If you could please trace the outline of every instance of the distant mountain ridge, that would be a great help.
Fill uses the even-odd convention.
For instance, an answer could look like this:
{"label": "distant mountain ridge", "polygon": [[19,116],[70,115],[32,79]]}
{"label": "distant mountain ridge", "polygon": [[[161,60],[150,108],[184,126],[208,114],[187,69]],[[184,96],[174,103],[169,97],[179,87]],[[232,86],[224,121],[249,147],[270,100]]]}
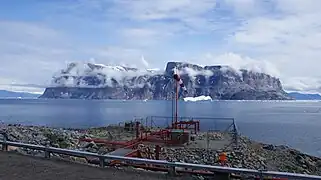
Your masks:
{"label": "distant mountain ridge", "polygon": [[36,98],[40,96],[39,94],[28,93],[24,92],[16,92],[4,90],[0,90],[0,98]]}
{"label": "distant mountain ridge", "polygon": [[168,62],[164,71],[133,68],[120,66],[113,66],[89,63],[85,64],[71,63],[66,69],[62,70],[55,74],[52,80],[52,86],[47,88],[44,93],[40,98],[61,98],[84,99],[138,99],[161,100],[172,99],[174,87],[173,72],[176,67],[188,91],[184,96],[188,97],[209,96],[213,99],[232,100],[286,100],[291,99],[283,89],[280,80],[267,74],[244,70],[235,70],[227,66],[208,66],[202,67],[194,64],[179,62]]}
{"label": "distant mountain ridge", "polygon": [[297,100],[321,100],[321,95],[319,94],[311,94],[307,93],[293,92],[289,92],[288,95],[293,98]]}

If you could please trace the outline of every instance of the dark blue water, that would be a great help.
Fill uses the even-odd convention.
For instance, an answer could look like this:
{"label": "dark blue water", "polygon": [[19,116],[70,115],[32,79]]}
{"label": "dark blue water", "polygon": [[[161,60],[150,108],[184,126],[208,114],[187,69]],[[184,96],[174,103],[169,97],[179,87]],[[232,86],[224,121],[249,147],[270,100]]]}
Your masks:
{"label": "dark blue water", "polygon": [[[240,132],[254,139],[268,143],[281,144],[285,144],[314,155],[321,156],[321,102],[265,102],[249,101],[245,102],[239,101],[206,101],[201,102],[180,102],[179,109],[180,116],[206,117],[214,117],[218,118],[227,117],[235,118],[236,123]],[[119,123],[125,120],[131,120],[135,117],[160,116],[172,116],[172,105],[171,101],[101,101],[75,100],[7,100],[0,100],[0,119],[6,123],[18,123],[30,125],[41,125],[57,127],[71,127],[80,128],[106,125]],[[201,127],[211,129],[218,125],[209,120],[204,120]],[[165,119],[154,119],[159,124],[166,124]]]}

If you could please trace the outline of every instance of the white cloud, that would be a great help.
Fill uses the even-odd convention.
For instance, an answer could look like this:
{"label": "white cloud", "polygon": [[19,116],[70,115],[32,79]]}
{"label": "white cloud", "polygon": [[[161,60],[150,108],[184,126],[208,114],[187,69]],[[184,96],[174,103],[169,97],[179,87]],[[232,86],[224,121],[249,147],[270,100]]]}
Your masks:
{"label": "white cloud", "polygon": [[229,53],[216,55],[209,53],[204,56],[204,57],[200,58],[203,65],[209,65],[207,64],[218,65],[229,66],[235,70],[245,69],[256,72],[262,73],[266,73],[279,78],[280,74],[278,68],[268,61],[264,60],[260,60],[254,59],[249,57],[234,53]]}
{"label": "white cloud", "polygon": [[317,0],[294,0],[275,0],[271,1],[276,7],[274,13],[267,14],[261,13],[251,17],[239,15],[243,18],[240,26],[235,30],[234,35],[229,38],[229,43],[232,48],[243,54],[247,54],[262,62],[271,64],[268,66],[262,64],[268,72],[272,70],[272,72],[277,70],[280,72],[279,76],[286,89],[294,89],[302,91],[316,91],[320,92],[320,83],[317,79],[321,77],[321,73],[318,68],[321,64],[319,58],[321,55],[320,47],[321,35],[321,14],[318,8],[321,2]]}
{"label": "white cloud", "polygon": [[257,0],[224,0],[225,4],[230,7],[233,8],[233,12],[237,15],[241,15],[242,16],[247,15],[252,15],[260,12],[263,10],[261,6],[261,2]]}
{"label": "white cloud", "polygon": [[[153,31],[158,31],[162,33],[175,33],[184,31],[185,33],[193,31],[195,33],[200,33],[200,31],[208,30],[212,30],[212,19],[206,17],[208,13],[212,13],[215,9],[217,0],[198,0],[196,4],[193,0],[139,0],[135,1],[129,0],[108,0],[86,1],[82,0],[77,3],[69,5],[61,5],[60,8],[67,9],[67,11],[83,17],[87,13],[89,14],[93,12],[100,15],[100,20],[103,19],[107,21],[120,22],[125,21],[132,25],[134,21],[134,26],[128,27],[128,31],[132,31],[138,35],[147,29],[147,34],[155,32]],[[139,29],[139,32],[135,31]]]}
{"label": "white cloud", "polygon": [[159,30],[152,28],[127,28],[122,31],[123,34],[122,35],[125,40],[125,44],[136,47],[146,47],[157,44],[161,41],[163,41],[165,37],[166,38],[171,35],[170,33]]}
{"label": "white cloud", "polygon": [[281,11],[285,13],[294,14],[303,14],[316,13],[320,13],[319,8],[321,4],[321,2],[318,0],[274,0],[274,1],[276,4],[276,8]]}
{"label": "white cloud", "polygon": [[[109,86],[113,86],[113,80],[115,80],[121,85],[125,84],[129,86],[144,86],[139,79],[135,79],[138,81],[131,84],[128,84],[128,80],[134,77],[143,76],[155,75],[159,73],[163,73],[163,71],[155,71],[151,72],[146,69],[139,69],[136,71],[131,70],[127,70],[121,66],[113,66],[100,64],[80,63],[71,63],[66,68],[61,71],[57,72],[50,86],[56,87],[55,86],[78,87],[103,87],[107,85]],[[105,83],[102,83],[98,86],[94,85],[90,85],[85,82],[82,78],[79,85],[78,83],[78,79],[73,77],[84,77],[86,76],[94,76],[100,78],[100,80],[105,81]],[[140,78],[146,78],[142,77]]]}
{"label": "white cloud", "polygon": [[0,76],[7,79],[10,79],[19,83],[44,83],[49,80],[47,73],[54,72],[54,68],[59,67],[57,59],[62,59],[67,52],[67,50],[62,48],[61,43],[58,39],[60,37],[58,32],[48,28],[35,24],[16,22],[0,21],[0,32],[2,41],[0,43],[1,64],[0,69]]}
{"label": "white cloud", "polygon": [[[97,63],[116,65],[121,65],[131,67],[137,67],[147,62],[136,63],[141,60],[142,51],[139,49],[129,48],[114,46],[108,46],[105,48],[97,47],[79,46],[73,43],[62,33],[51,28],[35,23],[29,23],[10,21],[0,21],[0,32],[2,40],[0,44],[1,63],[0,70],[0,76],[4,79],[0,79],[0,89],[19,91],[42,92],[46,86],[50,85],[52,75],[60,69],[66,66],[67,63],[74,62],[82,62],[91,61]],[[36,84],[40,86],[36,87],[30,84]]]}
{"label": "white cloud", "polygon": [[145,59],[143,55],[141,59],[141,60],[143,64],[145,67],[146,68],[150,67],[149,66],[149,62],[146,60]]}
{"label": "white cloud", "polygon": [[158,32],[154,30],[148,29],[143,29],[136,28],[132,29],[125,29],[124,31],[124,35],[128,38],[136,37],[143,38],[147,38],[152,37],[156,35],[160,35],[160,32]]}
{"label": "white cloud", "polygon": [[173,19],[182,20],[186,18],[192,17],[196,17],[202,15],[208,11],[214,10],[216,4],[216,0],[200,0],[196,3],[192,0],[174,0],[176,1],[168,0],[155,1],[145,0],[136,1],[126,0],[122,0],[120,1],[116,1],[116,5],[119,7],[119,11],[125,10],[129,13],[124,14],[124,15],[133,19],[140,20],[152,20],[169,19]]}
{"label": "white cloud", "polygon": [[[139,67],[143,66],[151,68],[156,65],[163,69],[164,63],[171,60],[184,61],[189,60],[193,63],[206,65],[225,64],[237,68],[245,68],[270,74],[279,77],[286,88],[304,91],[316,91],[321,92],[320,73],[321,41],[321,0],[269,0],[265,1],[253,0],[199,0],[195,2],[191,0],[141,0],[137,1],[127,0],[99,0],[91,1],[79,0],[74,3],[64,2],[41,2],[45,14],[32,14],[41,12],[37,9],[29,9],[31,16],[44,17],[37,22],[36,18],[31,22],[0,20],[0,54],[1,58],[0,75],[5,81],[0,79],[0,84],[14,82],[22,84],[47,84],[53,72],[65,67],[65,63],[74,61],[83,62],[93,58],[96,63]],[[141,58],[142,53],[148,62]]]}
{"label": "white cloud", "polygon": [[[95,63],[99,63],[111,65],[120,65],[132,67],[143,65],[143,62],[139,61],[141,60],[141,55],[143,52],[142,50],[135,48],[126,48],[114,46],[109,46],[105,48],[88,49],[84,51],[91,57],[96,57],[95,62]],[[87,61],[85,60],[84,59],[83,63]]]}
{"label": "white cloud", "polygon": [[191,68],[186,67],[178,71],[178,74],[184,75],[188,75],[190,79],[195,80],[196,76],[200,75],[204,75],[207,78],[213,75],[213,72],[209,70],[203,70],[201,71],[195,70]]}

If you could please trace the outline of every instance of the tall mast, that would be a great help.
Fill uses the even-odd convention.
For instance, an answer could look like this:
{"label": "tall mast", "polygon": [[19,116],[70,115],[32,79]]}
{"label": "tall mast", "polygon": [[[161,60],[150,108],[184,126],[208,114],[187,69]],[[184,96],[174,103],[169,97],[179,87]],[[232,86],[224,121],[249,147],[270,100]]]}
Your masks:
{"label": "tall mast", "polygon": [[178,83],[180,82],[177,81],[175,82],[176,86],[176,100],[175,104],[176,102],[175,108],[176,106],[175,113],[175,130],[177,128],[176,125],[177,127],[178,117],[178,105],[179,91],[179,84]]}
{"label": "tall mast", "polygon": [[175,130],[177,128],[176,125],[178,121],[178,96],[179,88],[178,84],[179,82],[179,78],[178,71],[176,67],[174,67],[174,77],[173,75],[174,80],[174,84],[173,101],[173,113],[172,126]]}
{"label": "tall mast", "polygon": [[175,81],[176,94],[175,103],[175,121],[174,125],[175,124],[174,128],[176,129],[177,124],[178,120],[178,105],[179,93],[179,89],[182,88],[186,93],[187,91],[187,89],[183,83],[183,82],[180,76],[179,76],[177,68],[175,66],[174,71],[174,73],[173,77]]}

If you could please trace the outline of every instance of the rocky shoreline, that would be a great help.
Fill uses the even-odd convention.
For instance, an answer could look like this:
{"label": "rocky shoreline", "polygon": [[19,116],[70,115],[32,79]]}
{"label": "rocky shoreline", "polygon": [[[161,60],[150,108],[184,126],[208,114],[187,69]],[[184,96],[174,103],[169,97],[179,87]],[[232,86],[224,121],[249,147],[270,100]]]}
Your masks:
{"label": "rocky shoreline", "polygon": [[[183,147],[163,147],[161,151],[161,159],[165,159],[171,161],[175,161],[191,163],[214,165],[220,165],[218,161],[219,153],[223,151],[227,153],[228,159],[226,166],[233,167],[255,169],[263,169],[267,170],[289,172],[316,175],[321,175],[321,158],[311,156],[286,146],[276,146],[269,144],[265,144],[253,141],[246,137],[241,136],[239,139],[237,148],[230,146],[223,149],[210,149],[194,146],[190,144]],[[98,137],[113,140],[129,140],[134,139],[134,132],[124,130],[122,127],[115,127],[93,128],[84,130],[53,128],[33,126],[11,125],[3,125],[0,130],[5,131],[9,136],[9,140],[19,142],[48,146],[85,151],[102,154],[107,154],[113,150],[93,142],[79,142],[79,138],[88,137]],[[39,156],[43,156],[43,152],[18,148],[15,148],[14,151],[24,154]],[[87,163],[84,159],[71,158],[64,156],[60,156],[62,158],[68,158],[74,161],[79,161]],[[154,148],[153,145],[141,145],[144,147]],[[224,137],[216,134],[215,138],[219,139]],[[201,139],[204,134],[196,136]],[[53,155],[58,157],[59,155]]]}

